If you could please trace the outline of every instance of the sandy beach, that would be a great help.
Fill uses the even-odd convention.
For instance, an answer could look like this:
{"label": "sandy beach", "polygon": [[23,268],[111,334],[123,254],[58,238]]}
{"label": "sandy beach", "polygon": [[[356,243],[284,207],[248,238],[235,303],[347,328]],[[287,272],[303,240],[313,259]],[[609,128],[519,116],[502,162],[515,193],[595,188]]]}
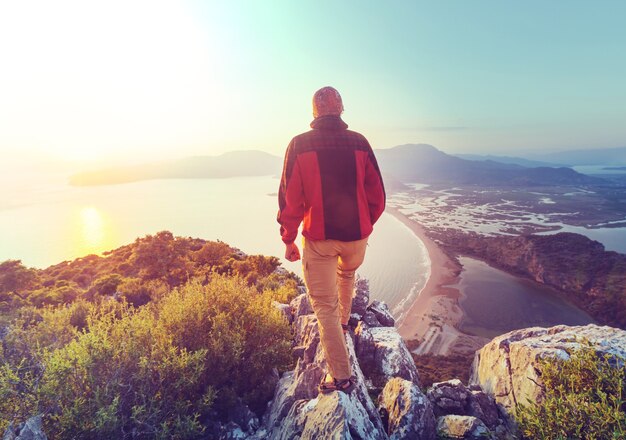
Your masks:
{"label": "sandy beach", "polygon": [[397,323],[398,330],[405,341],[414,340],[421,342],[414,352],[418,354],[427,354],[446,355],[451,353],[472,352],[481,347],[487,340],[483,338],[467,335],[456,329],[463,317],[463,313],[457,302],[462,294],[457,287],[462,267],[457,261],[449,256],[431,239],[427,235],[424,229],[417,223],[393,207],[388,207],[386,211],[395,217],[412,230],[415,235],[423,242],[427,250],[431,266],[430,275],[425,285],[415,300]]}

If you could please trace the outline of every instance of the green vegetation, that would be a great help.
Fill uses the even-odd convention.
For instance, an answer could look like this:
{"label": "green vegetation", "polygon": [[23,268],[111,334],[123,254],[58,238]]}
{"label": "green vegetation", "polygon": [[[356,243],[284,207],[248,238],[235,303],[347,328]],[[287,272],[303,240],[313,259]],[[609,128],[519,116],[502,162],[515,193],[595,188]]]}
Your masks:
{"label": "green vegetation", "polygon": [[625,400],[626,370],[623,359],[606,356],[598,358],[596,352],[589,346],[573,352],[569,360],[553,359],[543,360],[540,366],[545,395],[541,402],[518,406],[516,416],[523,438],[534,439],[626,439],[626,405]]}
{"label": "green vegetation", "polygon": [[473,356],[472,354],[436,355],[427,354],[419,355],[412,353],[412,357],[419,372],[420,382],[424,389],[431,387],[433,383],[447,381],[455,378],[460,380],[464,383],[468,383],[470,367],[473,361]]}
{"label": "green vegetation", "polygon": [[18,423],[35,414],[44,414],[44,431],[52,438],[201,438],[207,426],[224,418],[239,399],[260,415],[273,391],[274,370],[284,371],[292,367],[290,328],[280,312],[271,305],[274,300],[289,301],[296,293],[299,281],[294,275],[275,270],[279,266],[277,258],[245,255],[223,243],[176,237],[165,231],[110,252],[104,257],[92,255],[41,270],[24,268],[18,260],[0,263],[0,303],[4,322],[0,324],[0,432],[11,422]]}

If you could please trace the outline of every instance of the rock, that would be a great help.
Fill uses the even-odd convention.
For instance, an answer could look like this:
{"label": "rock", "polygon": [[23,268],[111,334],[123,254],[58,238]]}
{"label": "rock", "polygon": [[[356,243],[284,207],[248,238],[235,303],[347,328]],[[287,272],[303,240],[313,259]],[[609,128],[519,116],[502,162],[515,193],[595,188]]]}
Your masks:
{"label": "rock", "polygon": [[427,395],[433,406],[434,413],[437,418],[446,415],[466,415],[475,417],[479,419],[492,431],[497,429],[500,425],[504,425],[502,429],[507,430],[506,421],[506,415],[501,414],[494,399],[482,391],[479,387],[475,386],[468,388],[459,379],[455,379],[435,384],[428,391]]}
{"label": "rock", "polygon": [[471,373],[471,383],[478,384],[500,404],[512,413],[518,403],[525,403],[529,400],[538,403],[543,398],[541,375],[539,369],[539,360],[546,358],[559,358],[567,360],[571,351],[581,347],[584,341],[588,341],[600,356],[606,354],[617,357],[626,357],[626,331],[605,326],[592,325],[571,327],[562,325],[549,328],[538,327],[513,331],[497,337],[476,353]]}
{"label": "rock", "polygon": [[295,340],[297,344],[293,351],[301,349],[303,360],[307,363],[313,362],[318,346],[320,339],[319,331],[317,322],[317,318],[313,315],[300,315],[297,319],[294,325]]}
{"label": "rock", "polygon": [[384,327],[368,328],[361,323],[357,328],[355,333],[356,345],[356,353],[364,373],[371,379],[375,388],[382,389],[391,377],[400,377],[410,381],[419,386],[419,380],[418,373],[410,353],[396,329],[391,327]]}
{"label": "rock", "polygon": [[380,325],[386,327],[395,327],[395,320],[390,311],[386,303],[382,302],[378,300],[374,300],[368,307],[367,310],[373,314]]}
{"label": "rock", "polygon": [[286,419],[293,423],[284,423],[272,438],[284,440],[297,438],[301,440],[332,439],[386,439],[385,435],[370,421],[367,411],[358,399],[351,395],[341,392],[335,392],[325,395],[320,394],[317,398],[308,401],[300,400],[292,408]]}
{"label": "rock", "polygon": [[430,440],[435,440],[435,419],[430,401],[413,382],[398,378],[394,378],[388,381],[378,398],[379,410],[386,415],[387,423],[387,433],[391,440],[417,439]]}
{"label": "rock", "polygon": [[306,293],[302,293],[294,298],[289,305],[291,309],[292,319],[294,321],[300,316],[314,313],[309,301],[308,297]]}
{"label": "rock", "polygon": [[43,432],[42,419],[41,414],[28,419],[17,427],[17,429],[13,428],[12,423],[8,426],[3,435],[3,440],[47,440],[47,435]]}
{"label": "rock", "polygon": [[237,423],[231,421],[226,424],[220,431],[219,440],[244,440],[249,439],[250,435],[243,430]]}
{"label": "rock", "polygon": [[277,309],[282,312],[282,313],[287,321],[291,324],[293,320],[293,316],[292,309],[290,305],[280,303],[276,301],[272,301],[272,305]]}
{"label": "rock", "polygon": [[427,393],[428,398],[432,402],[435,415],[438,417],[451,414],[460,415],[467,415],[466,407],[468,403],[470,395],[470,391],[463,385],[461,381],[457,379],[447,381],[438,383],[434,383]]}
{"label": "rock", "polygon": [[[319,331],[317,327],[317,319],[312,315],[299,317],[295,323],[296,343],[303,347],[303,357],[298,360],[295,370],[284,374],[278,385],[263,422],[268,438],[294,438],[290,435],[303,435],[310,432],[314,425],[307,420],[317,420],[319,424],[316,429],[323,435],[328,432],[318,413],[322,411],[328,417],[328,409],[326,405],[318,407],[316,402],[308,403],[320,397],[317,387],[326,370],[326,364],[319,338]],[[371,426],[375,436],[366,438],[385,438],[383,423],[365,385],[366,380],[358,364],[352,339],[347,337],[347,344],[356,385],[348,396],[350,403],[336,403],[334,407],[337,415],[347,417],[367,417],[362,420],[353,420],[355,426]],[[344,432],[335,425],[333,432]],[[346,393],[335,392],[327,396]]]}
{"label": "rock", "polygon": [[356,292],[352,302],[351,315],[355,315],[356,318],[360,320],[365,315],[367,307],[369,303],[369,284],[367,279],[359,278],[355,282],[355,288]]}
{"label": "rock", "polygon": [[[469,407],[467,410],[467,414],[478,418],[491,430],[495,430],[506,423],[506,414],[501,415],[497,405],[493,397],[490,396],[481,390],[470,390]],[[501,430],[505,431],[509,428],[503,425]]]}
{"label": "rock", "polygon": [[378,320],[376,316],[373,312],[367,310],[363,316],[362,317],[362,322],[366,324],[368,328],[378,327],[382,327],[382,325]]}
{"label": "rock", "polygon": [[437,430],[440,436],[444,438],[459,439],[477,439],[484,440],[493,437],[489,430],[478,418],[470,416],[449,415],[438,418],[437,425]]}
{"label": "rock", "polygon": [[248,434],[255,432],[260,427],[260,423],[256,415],[239,399],[238,399],[236,403],[229,411],[227,415],[228,421],[234,423],[243,431]]}
{"label": "rock", "polygon": [[292,348],[292,354],[294,357],[295,358],[303,358],[305,350],[305,347],[303,346],[297,346]]}

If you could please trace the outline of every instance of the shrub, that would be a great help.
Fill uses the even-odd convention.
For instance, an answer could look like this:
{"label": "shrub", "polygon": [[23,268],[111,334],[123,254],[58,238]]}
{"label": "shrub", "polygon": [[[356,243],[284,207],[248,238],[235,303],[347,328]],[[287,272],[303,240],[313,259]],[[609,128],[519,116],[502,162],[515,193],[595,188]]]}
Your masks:
{"label": "shrub", "polygon": [[165,295],[169,291],[169,287],[165,282],[158,280],[142,281],[136,278],[128,278],[117,286],[117,290],[121,297],[134,306],[138,307],[146,304],[152,300],[157,299]]}
{"label": "shrub", "polygon": [[[46,432],[54,438],[123,438],[131,433],[134,438],[197,438],[203,434],[203,426],[212,416],[212,410],[224,415],[239,397],[254,410],[262,411],[274,390],[267,380],[275,369],[284,370],[290,367],[290,329],[281,315],[271,304],[272,300],[270,293],[260,294],[241,279],[215,275],[208,284],[190,283],[174,290],[170,294],[143,307],[137,308],[115,302],[102,303],[90,314],[86,331],[74,333],[75,337],[49,353],[44,360],[45,367],[37,395],[37,410],[46,414]],[[77,304],[76,310],[64,312],[68,320],[74,319],[79,312]]]}
{"label": "shrub", "polygon": [[93,281],[91,286],[87,294],[87,296],[91,299],[97,294],[104,296],[110,296],[115,294],[118,286],[124,281],[124,277],[118,274],[108,274],[100,277]]}
{"label": "shrub", "polygon": [[[154,321],[148,309],[122,309],[101,312],[90,318],[89,330],[62,348],[53,352],[47,361],[39,399],[40,410],[49,414],[46,420],[46,431],[56,438],[124,438],[124,432],[133,432],[135,438],[155,438],[157,434],[181,438],[198,436],[202,431],[197,419],[203,403],[210,403],[210,391],[198,381],[206,353],[203,349],[192,353],[186,350],[178,350],[165,339],[155,338]],[[176,431],[177,422],[184,421],[184,426],[192,430]]]}
{"label": "shrub", "polygon": [[21,263],[21,260],[6,260],[0,264],[0,293],[5,292],[21,292],[30,288],[36,284],[38,280],[38,275],[36,270],[27,268]]}
{"label": "shrub", "polygon": [[228,256],[233,253],[233,250],[225,243],[219,241],[215,242],[207,242],[197,251],[193,253],[193,257],[200,265],[216,265],[222,262]]}
{"label": "shrub", "polygon": [[570,360],[548,359],[541,361],[540,368],[545,396],[538,404],[530,402],[526,405],[517,405],[516,416],[522,434],[528,439],[617,439],[626,438],[626,407],[624,402],[625,374],[624,360],[609,356],[598,357],[594,349],[586,346],[572,353]]}

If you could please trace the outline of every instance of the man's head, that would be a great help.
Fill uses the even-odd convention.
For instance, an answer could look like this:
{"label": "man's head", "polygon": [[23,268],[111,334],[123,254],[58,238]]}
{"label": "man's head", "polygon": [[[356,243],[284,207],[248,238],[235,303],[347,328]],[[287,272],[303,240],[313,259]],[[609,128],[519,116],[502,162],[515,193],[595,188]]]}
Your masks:
{"label": "man's head", "polygon": [[313,97],[313,114],[314,118],[330,115],[339,116],[344,111],[342,100],[338,91],[332,87],[328,86],[317,90]]}

